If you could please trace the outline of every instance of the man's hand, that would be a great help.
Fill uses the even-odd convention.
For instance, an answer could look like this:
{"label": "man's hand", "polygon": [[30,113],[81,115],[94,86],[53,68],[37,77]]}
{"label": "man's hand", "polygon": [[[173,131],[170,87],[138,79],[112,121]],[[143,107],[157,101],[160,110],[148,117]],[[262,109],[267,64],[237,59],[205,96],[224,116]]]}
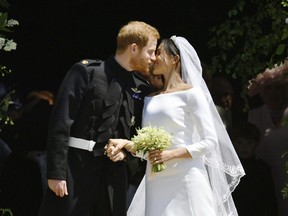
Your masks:
{"label": "man's hand", "polygon": [[108,143],[105,147],[105,154],[114,162],[120,161],[124,159],[126,157],[126,153],[121,149],[124,148],[127,143],[127,140],[123,139],[110,139]]}
{"label": "man's hand", "polygon": [[111,155],[113,154],[107,154],[107,157],[110,157],[108,158],[114,162],[121,161],[127,156],[125,152],[122,150],[116,154]]}
{"label": "man's hand", "polygon": [[67,184],[65,180],[60,180],[48,179],[48,185],[51,190],[56,194],[56,196],[64,197],[64,195],[68,195]]}

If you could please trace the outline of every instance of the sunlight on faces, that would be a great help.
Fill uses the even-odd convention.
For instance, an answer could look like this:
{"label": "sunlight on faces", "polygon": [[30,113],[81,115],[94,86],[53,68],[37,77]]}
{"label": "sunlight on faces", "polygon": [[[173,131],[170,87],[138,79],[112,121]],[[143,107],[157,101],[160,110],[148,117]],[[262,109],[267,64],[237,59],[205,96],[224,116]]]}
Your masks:
{"label": "sunlight on faces", "polygon": [[150,59],[145,58],[141,53],[136,54],[138,55],[133,56],[130,60],[130,65],[132,69],[133,67],[133,70],[137,71],[144,74],[149,74],[150,67],[151,63]]}
{"label": "sunlight on faces", "polygon": [[146,46],[141,49],[137,46],[138,49],[136,50],[135,55],[132,56],[130,60],[130,65],[132,69],[138,71],[141,73],[148,74],[150,73],[150,69],[154,62],[156,58],[155,56],[155,52],[157,45],[157,39],[155,38],[150,38]]}
{"label": "sunlight on faces", "polygon": [[165,74],[163,73],[169,72],[173,69],[174,65],[172,64],[173,56],[168,54],[165,51],[162,44],[160,44],[157,50],[156,55],[156,60],[153,69],[153,74],[156,75]]}

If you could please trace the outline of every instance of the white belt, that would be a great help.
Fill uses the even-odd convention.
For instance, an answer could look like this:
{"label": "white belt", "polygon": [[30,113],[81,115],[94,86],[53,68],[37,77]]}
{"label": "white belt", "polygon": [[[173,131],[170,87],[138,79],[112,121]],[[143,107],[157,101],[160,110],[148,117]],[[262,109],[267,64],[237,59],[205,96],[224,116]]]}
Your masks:
{"label": "white belt", "polygon": [[68,146],[80,149],[91,151],[93,151],[93,146],[94,148],[95,142],[92,140],[87,140],[79,138],[71,137],[69,137]]}

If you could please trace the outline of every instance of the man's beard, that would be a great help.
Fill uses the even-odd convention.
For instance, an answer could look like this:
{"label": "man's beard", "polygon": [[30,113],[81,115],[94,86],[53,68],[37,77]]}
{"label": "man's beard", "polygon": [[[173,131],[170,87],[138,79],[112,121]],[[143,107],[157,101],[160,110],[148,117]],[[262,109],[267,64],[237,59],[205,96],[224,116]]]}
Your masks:
{"label": "man's beard", "polygon": [[141,73],[149,74],[149,70],[150,72],[148,65],[147,67],[147,62],[142,58],[136,58],[138,57],[131,59],[130,64],[133,69],[133,70],[137,71]]}

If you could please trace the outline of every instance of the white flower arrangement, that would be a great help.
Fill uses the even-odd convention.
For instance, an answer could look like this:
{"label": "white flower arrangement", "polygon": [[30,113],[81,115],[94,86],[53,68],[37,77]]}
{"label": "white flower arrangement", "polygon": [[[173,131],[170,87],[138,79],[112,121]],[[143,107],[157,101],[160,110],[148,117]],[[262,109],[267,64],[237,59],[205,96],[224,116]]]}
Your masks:
{"label": "white flower arrangement", "polygon": [[[150,151],[155,150],[164,150],[171,146],[171,135],[164,130],[163,128],[159,128],[151,126],[147,126],[140,129],[137,129],[137,135],[136,135],[131,139],[133,143],[133,148],[137,151],[135,152],[140,152],[142,151],[144,155]],[[166,165],[162,162],[163,163],[153,164],[152,168],[152,172],[159,172],[165,169],[166,169]]]}
{"label": "white flower arrangement", "polygon": [[17,44],[12,40],[1,38],[0,39],[0,48],[1,50],[3,46],[4,47],[3,50],[6,51],[16,50],[16,48]]}
{"label": "white flower arrangement", "polygon": [[[7,13],[1,13],[0,11],[0,31],[7,32],[11,32],[10,28],[11,28],[16,25],[19,25],[19,23],[17,20],[11,19],[8,20],[7,17]],[[4,35],[0,34],[0,49],[2,49],[5,51],[17,50],[16,49],[17,44],[11,39],[4,37]]]}
{"label": "white flower arrangement", "polygon": [[274,84],[281,84],[287,82],[288,82],[288,60],[285,60],[283,64],[283,62],[279,65],[273,65],[275,66],[271,69],[267,68],[263,73],[259,73],[255,78],[249,81],[248,90],[248,95],[251,96],[258,94],[264,86]]}
{"label": "white flower arrangement", "polygon": [[[9,32],[10,33],[13,31],[10,29],[16,25],[20,25],[18,21],[13,19],[8,19],[8,13],[6,12],[4,13],[0,12],[0,50],[8,51],[15,50],[16,50],[17,45],[12,39],[8,39],[3,33]],[[4,122],[4,124],[8,124],[8,122],[11,126],[13,123],[12,119],[7,115],[8,108],[11,103],[12,103],[11,100],[10,96],[14,93],[14,90],[3,97],[0,101],[0,122]],[[0,64],[0,76],[3,77],[7,74],[11,73],[11,70],[9,69],[4,65]],[[6,7],[8,8],[8,4],[9,5],[7,1],[2,1],[0,0],[0,2],[1,6]]]}

